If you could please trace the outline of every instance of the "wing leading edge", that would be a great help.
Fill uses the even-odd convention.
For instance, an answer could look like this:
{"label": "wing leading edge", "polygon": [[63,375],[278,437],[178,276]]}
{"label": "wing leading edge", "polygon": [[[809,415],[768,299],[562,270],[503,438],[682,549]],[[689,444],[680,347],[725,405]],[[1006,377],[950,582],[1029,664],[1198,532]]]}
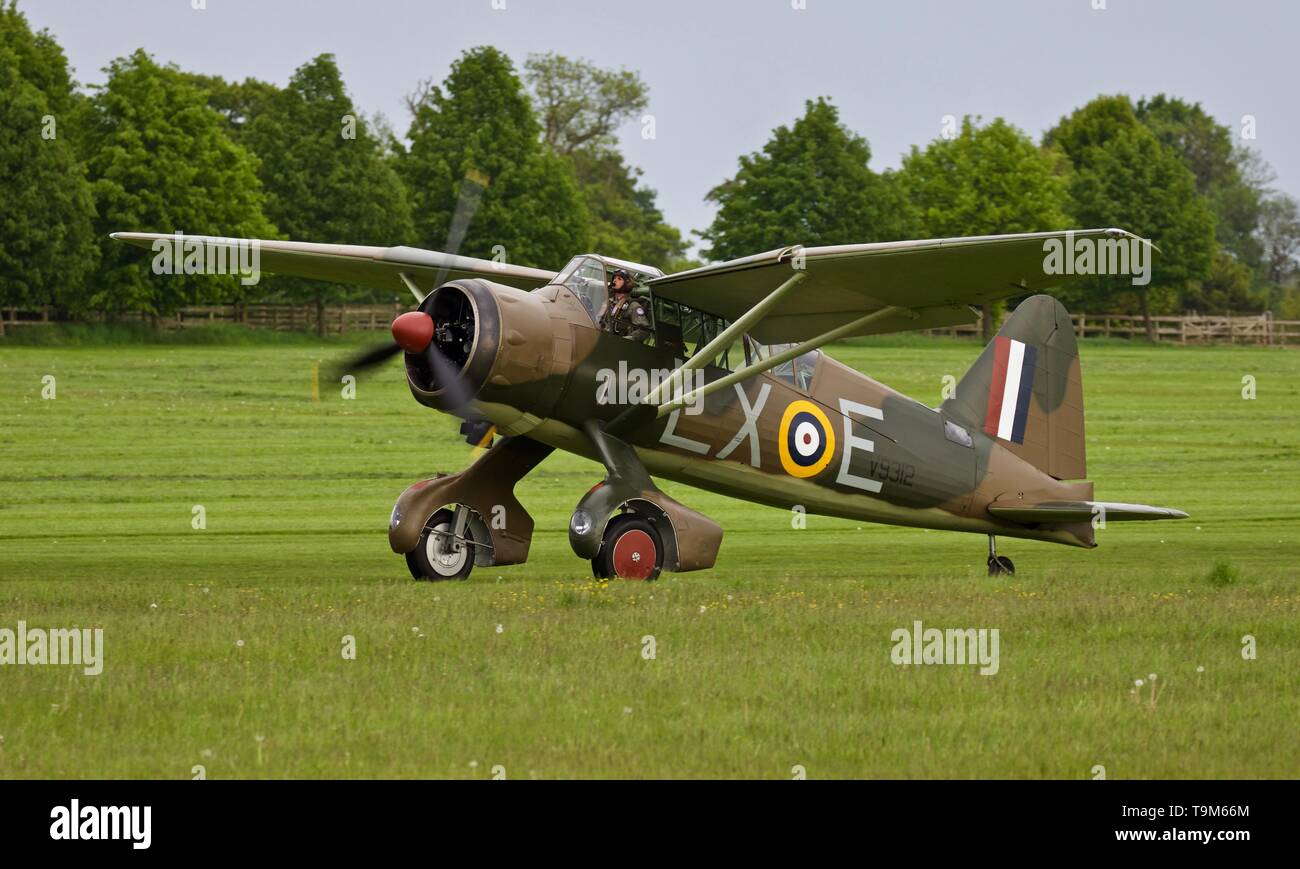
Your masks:
{"label": "wing leading edge", "polygon": [[110,234],[113,239],[151,250],[158,242],[211,246],[235,253],[243,246],[256,245],[259,269],[269,273],[362,286],[404,294],[408,290],[403,274],[424,294],[443,282],[470,277],[478,277],[526,290],[544,286],[555,276],[554,272],[410,247],[385,247],[151,233],[118,232]]}

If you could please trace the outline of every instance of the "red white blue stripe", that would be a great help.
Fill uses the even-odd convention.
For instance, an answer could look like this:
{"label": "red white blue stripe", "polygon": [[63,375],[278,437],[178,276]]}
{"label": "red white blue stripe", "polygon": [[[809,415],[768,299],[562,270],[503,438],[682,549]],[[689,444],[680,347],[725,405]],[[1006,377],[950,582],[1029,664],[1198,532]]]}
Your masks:
{"label": "red white blue stripe", "polygon": [[1018,444],[1023,444],[1035,370],[1036,347],[1000,335],[995,337],[993,369],[984,428],[984,433]]}

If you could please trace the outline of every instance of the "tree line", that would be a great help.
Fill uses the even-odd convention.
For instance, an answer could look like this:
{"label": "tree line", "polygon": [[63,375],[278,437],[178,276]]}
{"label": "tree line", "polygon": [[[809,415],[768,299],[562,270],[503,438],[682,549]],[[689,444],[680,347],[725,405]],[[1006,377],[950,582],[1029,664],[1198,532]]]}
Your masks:
{"label": "tree line", "polygon": [[0,196],[4,209],[0,239],[0,306],[53,306],[67,316],[137,312],[160,316],[188,304],[268,300],[324,303],[376,299],[372,291],[324,282],[269,276],[249,286],[235,276],[153,275],[141,253],[108,238],[109,232],[129,230],[386,246],[409,245],[556,269],[576,253],[597,250],[674,269],[684,262],[689,244],[661,215],[655,194],[621,155],[613,131],[646,108],[648,89],[635,72],[606,70],[554,54],[531,55],[520,72],[502,52],[487,46],[463,52],[444,81],[422,81],[408,98],[409,128],[400,138],[383,116],[366,117],[349,97],[334,57],[323,53],[299,67],[284,87],[253,79],[230,81],[159,63],[142,49],[109,63],[103,84],[84,89],[72,80],[64,53],[51,33],[33,31],[14,0],[0,0]]}
{"label": "tree line", "polygon": [[760,152],[741,157],[738,173],[708,194],[720,206],[715,221],[704,233],[706,257],[726,259],[787,244],[793,239],[807,245],[1028,232],[1074,228],[1122,227],[1157,245],[1150,282],[1136,286],[1130,276],[1098,276],[1054,291],[1071,310],[1145,315],[1164,313],[1237,314],[1266,311],[1299,320],[1300,216],[1295,199],[1271,188],[1273,174],[1256,152],[1234,141],[1233,131],[1195,104],[1162,94],[1135,102],[1125,95],[1101,96],[1064,117],[1037,142],[1003,119],[964,118],[924,147],[913,146],[897,171],[873,172],[867,141],[840,123],[835,107],[824,97],[807,102],[805,113],[791,125],[780,127]]}
{"label": "tree line", "polygon": [[[267,300],[327,303],[376,299],[373,291],[273,275],[250,287],[233,276],[153,275],[139,251],[109,240],[110,231],[132,230],[376,245],[409,245],[554,269],[588,249],[673,270],[693,265],[687,239],[664,219],[655,195],[620,152],[614,131],[646,110],[649,91],[639,75],[553,54],[530,55],[520,70],[495,47],[471,48],[455,61],[445,79],[420,81],[405,101],[409,116],[404,137],[383,116],[367,116],[352,102],[333,56],[322,53],[299,67],[284,87],[252,79],[230,81],[160,63],[142,49],[109,63],[104,84],[83,88],[73,80],[63,51],[49,31],[33,31],[14,0],[0,4],[0,306],[53,306],[66,317],[133,312],[162,316],[186,304]],[[1125,277],[1096,278],[1060,293],[1067,305],[1081,310],[1148,313],[1262,311],[1300,318],[1297,284],[1300,220],[1295,199],[1275,191],[1267,165],[1197,104],[1162,94],[1135,102],[1121,95],[1097,97],[1035,140],[1002,119],[962,118],[924,147],[914,146],[895,171],[874,172],[867,140],[842,124],[830,99],[809,100],[801,117],[776,129],[761,150],[740,157],[736,174],[708,192],[717,216],[699,235],[706,260],[727,259],[794,244],[817,245],[1119,225],[1159,245],[1151,284],[1136,287]]]}

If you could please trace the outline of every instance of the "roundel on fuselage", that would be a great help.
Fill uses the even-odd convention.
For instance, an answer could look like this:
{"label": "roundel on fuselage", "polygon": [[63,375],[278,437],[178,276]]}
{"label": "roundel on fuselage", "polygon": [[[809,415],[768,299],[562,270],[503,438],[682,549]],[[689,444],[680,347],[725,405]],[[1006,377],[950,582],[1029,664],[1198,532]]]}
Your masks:
{"label": "roundel on fuselage", "polygon": [[829,419],[820,407],[810,401],[798,400],[793,402],[786,408],[780,424],[778,449],[781,463],[785,471],[794,477],[805,478],[815,476],[828,466],[834,454],[834,435]]}

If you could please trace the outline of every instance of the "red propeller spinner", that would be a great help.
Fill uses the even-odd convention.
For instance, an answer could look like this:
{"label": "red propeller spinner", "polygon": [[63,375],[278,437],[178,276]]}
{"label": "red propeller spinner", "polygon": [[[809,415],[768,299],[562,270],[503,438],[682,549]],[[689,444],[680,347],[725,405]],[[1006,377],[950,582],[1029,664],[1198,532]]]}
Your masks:
{"label": "red propeller spinner", "polygon": [[411,311],[400,315],[393,321],[391,329],[394,341],[406,352],[415,354],[423,352],[433,339],[435,327],[432,317],[421,311]]}

